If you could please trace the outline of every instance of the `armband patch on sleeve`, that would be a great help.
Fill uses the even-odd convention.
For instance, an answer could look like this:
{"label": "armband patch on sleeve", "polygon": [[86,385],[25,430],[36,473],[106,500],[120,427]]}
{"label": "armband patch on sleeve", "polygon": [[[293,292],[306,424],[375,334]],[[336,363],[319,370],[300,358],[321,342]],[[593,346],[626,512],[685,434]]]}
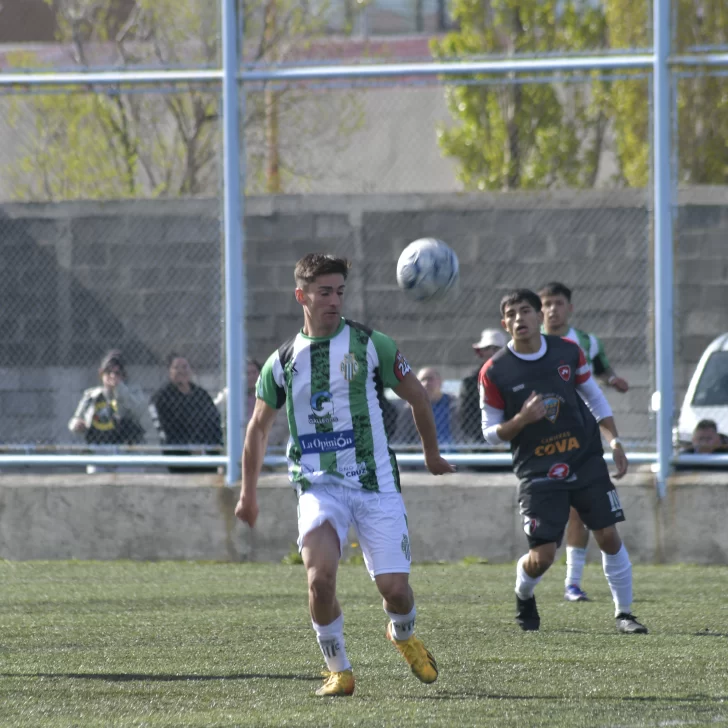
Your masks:
{"label": "armband patch on sleeve", "polygon": [[402,381],[411,370],[411,367],[401,352],[397,351],[394,364],[394,374],[399,381]]}

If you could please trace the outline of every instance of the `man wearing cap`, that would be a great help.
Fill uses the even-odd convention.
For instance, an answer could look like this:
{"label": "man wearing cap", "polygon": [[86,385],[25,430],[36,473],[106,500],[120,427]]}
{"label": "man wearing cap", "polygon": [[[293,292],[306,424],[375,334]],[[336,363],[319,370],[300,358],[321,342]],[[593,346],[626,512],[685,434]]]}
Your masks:
{"label": "man wearing cap", "polygon": [[506,338],[504,332],[498,329],[487,328],[482,331],[479,340],[471,345],[480,362],[473,372],[462,380],[458,400],[459,420],[463,442],[482,444],[483,438],[481,427],[481,413],[478,392],[478,376],[484,362],[488,361],[495,353],[506,345]]}

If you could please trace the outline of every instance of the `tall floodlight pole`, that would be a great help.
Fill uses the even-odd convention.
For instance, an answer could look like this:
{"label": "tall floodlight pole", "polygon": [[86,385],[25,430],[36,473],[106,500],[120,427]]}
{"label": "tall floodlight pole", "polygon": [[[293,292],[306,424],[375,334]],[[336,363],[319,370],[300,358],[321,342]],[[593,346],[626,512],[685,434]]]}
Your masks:
{"label": "tall floodlight pole", "polygon": [[673,292],[673,262],[671,150],[671,106],[670,99],[671,81],[668,63],[670,51],[670,0],[653,0],[654,51],[653,82],[653,169],[654,191],[654,260],[656,381],[658,396],[656,416],[656,470],[658,494],[661,499],[665,495],[672,454],[672,433],[674,406]]}
{"label": "tall floodlight pole", "polygon": [[245,419],[245,402],[242,396],[242,372],[246,346],[244,322],[245,283],[243,273],[243,200],[241,195],[240,174],[239,106],[237,77],[238,71],[238,26],[236,14],[236,0],[221,0],[222,54],[223,152],[224,202],[223,206],[225,249],[225,324],[227,400],[227,454],[226,483],[231,486],[240,479],[240,464],[242,452],[241,426]]}

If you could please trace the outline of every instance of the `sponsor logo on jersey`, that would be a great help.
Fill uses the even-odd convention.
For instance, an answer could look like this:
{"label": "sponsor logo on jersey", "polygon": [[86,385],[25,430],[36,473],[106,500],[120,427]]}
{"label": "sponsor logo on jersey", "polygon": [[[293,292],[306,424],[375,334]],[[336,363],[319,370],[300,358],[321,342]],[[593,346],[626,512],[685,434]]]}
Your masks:
{"label": "sponsor logo on jersey", "polygon": [[355,447],[354,430],[345,430],[345,431],[330,433],[321,433],[302,435],[299,438],[302,454],[334,452],[350,449]]}
{"label": "sponsor logo on jersey", "polygon": [[538,518],[533,518],[529,516],[525,515],[524,518],[524,532],[529,536],[533,536],[537,530],[539,526],[540,522]]}
{"label": "sponsor logo on jersey", "polygon": [[551,423],[555,423],[558,418],[560,409],[560,405],[563,400],[560,396],[553,394],[547,394],[543,396],[543,403],[546,410],[546,417]]}
{"label": "sponsor logo on jersey", "polygon": [[564,463],[558,463],[553,465],[552,465],[547,474],[548,478],[556,480],[561,480],[565,479],[569,475],[570,469],[568,464]]}
{"label": "sponsor logo on jersey", "polygon": [[344,477],[349,478],[355,479],[367,474],[368,470],[366,463],[362,462],[358,462],[355,466],[350,467],[341,469],[341,472]]}
{"label": "sponsor logo on jersey", "polygon": [[571,373],[571,367],[565,364],[558,367],[558,372],[561,378],[566,382],[570,381]]}
{"label": "sponsor logo on jersey", "polygon": [[347,353],[343,358],[340,367],[341,373],[346,381],[351,382],[356,376],[359,370],[359,364],[354,353]]}
{"label": "sponsor logo on jersey", "polygon": [[411,371],[411,368],[404,356],[398,350],[395,358],[394,373],[398,380],[402,381],[407,374]]}
{"label": "sponsor logo on jersey", "polygon": [[526,384],[521,383],[513,387],[512,390],[514,392],[520,391],[520,390],[524,389],[525,385]]}
{"label": "sponsor logo on jersey", "polygon": [[339,420],[334,414],[333,397],[331,392],[323,390],[311,395],[310,404],[313,414],[308,416],[308,423],[316,425],[330,425]]}
{"label": "sponsor logo on jersey", "polygon": [[563,437],[565,438],[556,439],[546,444],[542,444],[535,448],[535,455],[538,457],[549,456],[558,453],[564,453],[580,448],[580,444],[577,438],[573,437]]}
{"label": "sponsor logo on jersey", "polygon": [[259,399],[263,399],[264,391],[262,377],[259,377],[256,384],[256,397]]}
{"label": "sponsor logo on jersey", "polygon": [[407,560],[411,562],[410,542],[407,534],[403,534],[401,545],[401,549]]}

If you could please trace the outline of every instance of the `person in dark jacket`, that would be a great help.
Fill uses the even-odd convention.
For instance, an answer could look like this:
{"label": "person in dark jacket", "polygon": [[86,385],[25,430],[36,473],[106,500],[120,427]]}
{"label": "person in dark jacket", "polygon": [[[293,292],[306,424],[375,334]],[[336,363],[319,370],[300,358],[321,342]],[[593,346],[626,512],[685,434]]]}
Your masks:
{"label": "person in dark jacket", "polygon": [[478,341],[472,344],[472,348],[479,361],[477,368],[469,375],[462,380],[458,401],[459,420],[463,439],[466,443],[482,445],[483,441],[481,426],[481,415],[478,388],[478,377],[483,364],[487,361],[498,351],[506,345],[506,338],[503,332],[497,329],[484,329]]}
{"label": "person in dark jacket", "polygon": [[[159,434],[162,445],[208,446],[199,448],[202,452],[212,454],[218,452],[223,443],[220,415],[210,395],[201,387],[192,382],[192,370],[186,357],[172,353],[168,358],[169,383],[157,391],[152,397],[150,405],[150,414]],[[188,467],[170,466],[169,472],[216,472],[216,467]],[[169,449],[163,446],[163,453],[173,455],[184,455],[192,453],[190,449]]]}

